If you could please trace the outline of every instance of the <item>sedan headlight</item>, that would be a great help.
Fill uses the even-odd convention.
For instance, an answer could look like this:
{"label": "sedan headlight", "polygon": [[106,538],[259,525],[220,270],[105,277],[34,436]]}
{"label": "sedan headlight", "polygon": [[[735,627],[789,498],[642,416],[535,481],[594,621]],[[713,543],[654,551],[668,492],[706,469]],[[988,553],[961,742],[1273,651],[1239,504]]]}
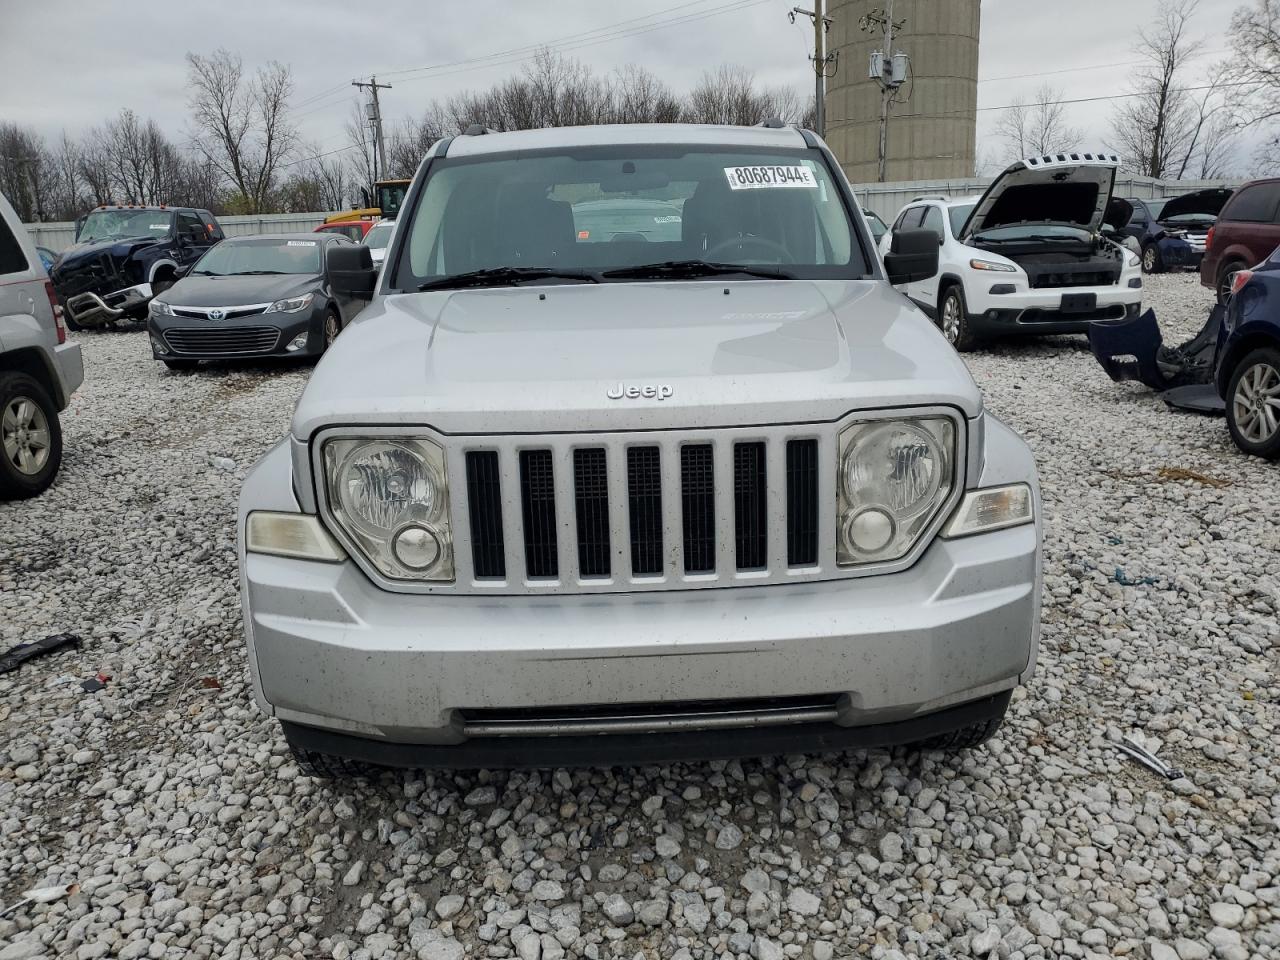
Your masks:
{"label": "sedan headlight", "polygon": [[1131,268],[1140,266],[1141,260],[1139,256],[1133,252],[1126,250],[1125,263],[1127,267]]}
{"label": "sedan headlight", "polygon": [[955,427],[948,418],[922,418],[918,419],[869,421],[853,424],[841,433],[837,521],[837,561],[842,566],[890,561],[904,556],[949,498],[954,487]]}
{"label": "sedan headlight", "polygon": [[309,293],[302,296],[286,299],[279,300],[271,304],[265,312],[269,313],[274,312],[297,312],[310,307],[314,299],[314,293]]}
{"label": "sedan headlight", "polygon": [[328,498],[333,517],[371,563],[386,576],[406,580],[452,581],[455,576],[444,453],[440,447],[426,439],[333,439],[323,446]]}
{"label": "sedan headlight", "polygon": [[150,312],[157,315],[164,316],[175,316],[174,312],[171,306],[166,302],[155,299],[152,299],[150,303]]}
{"label": "sedan headlight", "polygon": [[1005,264],[981,259],[970,259],[970,268],[981,271],[1000,272],[1016,272],[1017,268],[1009,264]]}

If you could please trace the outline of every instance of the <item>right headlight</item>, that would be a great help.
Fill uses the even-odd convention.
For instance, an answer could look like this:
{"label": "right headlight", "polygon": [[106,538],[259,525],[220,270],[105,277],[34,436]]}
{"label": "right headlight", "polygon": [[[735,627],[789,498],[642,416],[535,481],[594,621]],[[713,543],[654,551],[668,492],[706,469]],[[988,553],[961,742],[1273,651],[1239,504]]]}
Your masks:
{"label": "right headlight", "polygon": [[328,501],[333,518],[358,546],[366,558],[385,576],[404,580],[452,581],[454,577],[453,552],[444,453],[440,447],[426,439],[338,439],[325,442],[324,456]]}
{"label": "right headlight", "polygon": [[837,523],[837,561],[841,566],[887,562],[903,557],[950,497],[955,481],[955,429],[951,419],[940,417],[857,422],[844,430],[839,437],[839,469]]}
{"label": "right headlight", "polygon": [[152,299],[149,306],[152,313],[157,315],[168,316],[175,316],[172,308],[168,303],[157,299]]}

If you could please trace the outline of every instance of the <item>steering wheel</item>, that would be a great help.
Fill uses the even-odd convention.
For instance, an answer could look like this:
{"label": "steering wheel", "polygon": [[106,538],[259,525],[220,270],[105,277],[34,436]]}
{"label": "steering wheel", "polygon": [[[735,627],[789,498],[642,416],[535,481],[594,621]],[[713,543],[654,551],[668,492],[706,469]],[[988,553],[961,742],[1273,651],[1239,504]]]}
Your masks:
{"label": "steering wheel", "polygon": [[779,258],[778,262],[786,263],[791,261],[792,257],[789,250],[782,244],[763,237],[748,235],[728,239],[713,246],[706,251],[706,258],[714,262],[720,252],[735,247],[740,249],[753,246],[772,254],[776,254]]}

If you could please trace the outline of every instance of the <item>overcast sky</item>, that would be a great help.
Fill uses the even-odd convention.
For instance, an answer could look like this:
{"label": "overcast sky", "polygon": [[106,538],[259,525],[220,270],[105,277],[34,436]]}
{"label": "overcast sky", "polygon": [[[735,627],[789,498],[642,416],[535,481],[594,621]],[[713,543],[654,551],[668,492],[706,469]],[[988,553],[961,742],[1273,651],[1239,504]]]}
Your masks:
{"label": "overcast sky", "polygon": [[[390,121],[418,114],[427,102],[473,87],[485,87],[518,69],[532,44],[554,44],[603,73],[630,61],[651,69],[679,92],[690,88],[704,69],[726,61],[751,68],[762,83],[812,89],[807,57],[812,41],[811,26],[789,24],[785,13],[797,0],[628,0],[489,0],[486,4],[457,0],[221,0],[201,13],[188,4],[147,4],[109,0],[0,0],[0,59],[9,78],[31,77],[31,84],[6,83],[0,97],[0,119],[33,126],[52,141],[64,130],[75,136],[125,107],[156,119],[175,140],[187,129],[184,53],[224,47],[243,56],[247,68],[275,58],[293,67],[295,115],[306,140],[327,151],[344,146],[343,122],[357,96],[349,80],[376,72],[394,88],[383,92],[383,117]],[[1046,79],[1071,99],[1104,96],[1123,91],[1137,31],[1156,8],[1156,0],[1072,0],[1065,4],[1028,0],[983,0],[979,98],[979,157],[998,112],[988,109],[1030,94]],[[1232,10],[1250,0],[1202,0],[1193,26],[1209,50],[1195,79],[1227,48],[1226,29]],[[1070,122],[1086,131],[1085,147],[1105,147],[1111,102],[1071,105]],[[404,72],[485,57],[486,62]]]}

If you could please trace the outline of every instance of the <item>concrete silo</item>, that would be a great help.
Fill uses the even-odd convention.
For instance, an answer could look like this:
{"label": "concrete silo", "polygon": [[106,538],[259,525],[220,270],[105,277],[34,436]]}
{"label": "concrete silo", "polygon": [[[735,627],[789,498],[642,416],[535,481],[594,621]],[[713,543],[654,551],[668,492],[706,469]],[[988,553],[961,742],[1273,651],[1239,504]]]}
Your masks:
{"label": "concrete silo", "polygon": [[881,102],[881,84],[868,76],[872,52],[884,49],[884,38],[880,28],[862,29],[863,18],[891,13],[893,22],[904,22],[893,43],[894,51],[909,54],[910,69],[907,80],[898,88],[888,115],[885,181],[901,181],[968,177],[974,175],[977,86],[981,0],[828,0],[828,15],[833,21],[827,37],[827,51],[838,51],[838,70],[827,82],[825,137],[853,184],[878,180]]}

